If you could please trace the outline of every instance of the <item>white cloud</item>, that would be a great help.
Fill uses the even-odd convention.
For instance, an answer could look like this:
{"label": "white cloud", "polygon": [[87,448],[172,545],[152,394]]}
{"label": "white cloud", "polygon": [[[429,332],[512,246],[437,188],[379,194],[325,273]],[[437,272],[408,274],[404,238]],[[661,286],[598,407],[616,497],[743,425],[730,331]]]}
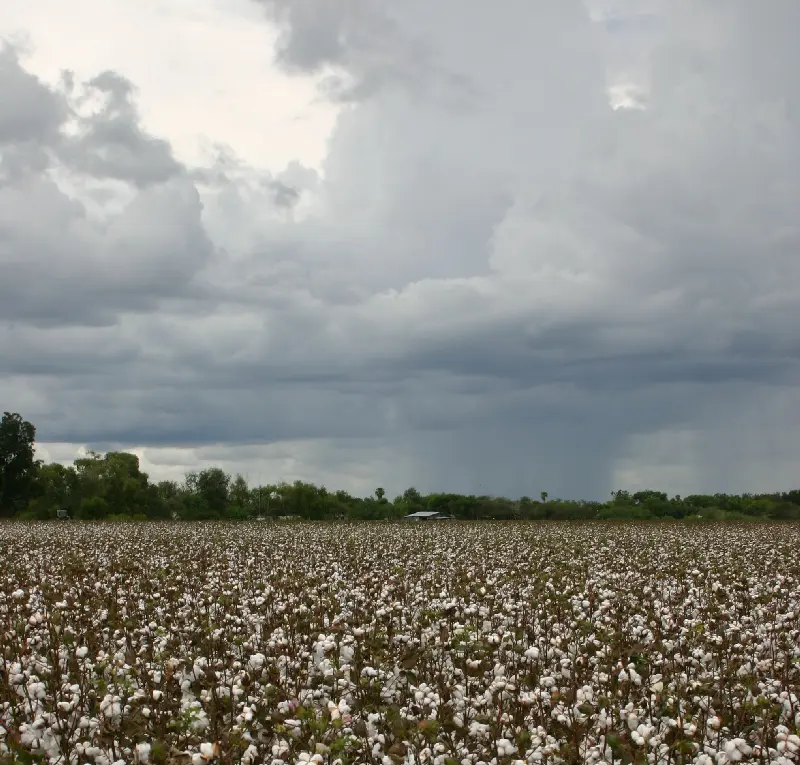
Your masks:
{"label": "white cloud", "polygon": [[293,159],[310,166],[319,166],[325,155],[327,140],[339,109],[318,97],[316,76],[288,77],[271,63],[277,32],[262,21],[259,9],[249,0],[143,0],[133,3],[122,0],[85,0],[72,4],[51,0],[7,0],[0,5],[0,37],[28,40],[30,70],[50,83],[57,83],[63,69],[72,69],[79,80],[85,80],[108,68],[122,74],[137,86],[144,127],[155,134],[169,139],[179,159],[194,164],[204,162],[216,142],[227,144],[248,162],[277,172]]}

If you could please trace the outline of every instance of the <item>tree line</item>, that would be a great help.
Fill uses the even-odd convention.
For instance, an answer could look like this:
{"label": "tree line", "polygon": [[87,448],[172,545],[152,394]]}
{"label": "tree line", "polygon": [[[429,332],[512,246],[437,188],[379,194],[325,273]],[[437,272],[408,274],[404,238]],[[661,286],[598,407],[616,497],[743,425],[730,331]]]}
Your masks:
{"label": "tree line", "polygon": [[640,520],[663,519],[726,520],[800,520],[800,490],[762,494],[669,496],[661,491],[614,491],[608,501],[577,501],[552,498],[543,490],[536,499],[526,496],[516,499],[448,493],[422,494],[412,487],[390,501],[382,487],[366,498],[300,481],[251,486],[241,474],[233,476],[216,466],[185,474],[184,481],[151,482],[134,454],[114,450],[103,454],[92,451],[68,465],[44,462],[35,458],[35,427],[18,414],[5,412],[0,425],[0,517],[36,520],[55,519],[62,510],[72,518],[88,520],[121,519],[244,520],[258,518],[392,520],[423,510],[437,511],[460,519],[489,520]]}

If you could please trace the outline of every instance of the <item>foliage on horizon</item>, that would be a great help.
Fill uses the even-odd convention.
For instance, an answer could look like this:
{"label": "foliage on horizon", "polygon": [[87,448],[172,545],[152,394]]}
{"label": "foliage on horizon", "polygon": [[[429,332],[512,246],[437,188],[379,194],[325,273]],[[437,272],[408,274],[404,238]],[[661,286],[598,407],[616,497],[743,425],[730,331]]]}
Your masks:
{"label": "foliage on horizon", "polygon": [[250,486],[242,475],[232,476],[217,466],[186,474],[183,482],[170,481],[150,482],[148,475],[141,471],[138,456],[125,452],[89,453],[68,466],[34,460],[35,427],[16,414],[5,414],[0,429],[0,517],[21,517],[33,520],[55,519],[59,510],[66,510],[70,517],[87,520],[124,519],[244,520],[259,517],[272,518],[392,520],[420,510],[438,511],[465,520],[640,520],[663,519],[730,520],[800,520],[800,490],[769,494],[669,496],[662,491],[615,491],[607,502],[562,500],[541,491],[539,500],[526,496],[516,499],[448,493],[420,494],[413,486],[390,502],[380,486],[371,497],[360,497],[301,481]]}

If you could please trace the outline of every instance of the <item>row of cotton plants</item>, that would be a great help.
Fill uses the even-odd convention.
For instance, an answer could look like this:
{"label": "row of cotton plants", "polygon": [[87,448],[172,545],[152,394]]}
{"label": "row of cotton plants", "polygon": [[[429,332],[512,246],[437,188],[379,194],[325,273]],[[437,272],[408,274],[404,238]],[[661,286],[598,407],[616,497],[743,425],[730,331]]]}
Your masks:
{"label": "row of cotton plants", "polygon": [[8,524],[0,526],[0,762],[147,764],[258,763],[501,765],[576,763],[800,763],[800,529],[796,526],[723,526],[564,524],[279,525],[263,524]]}

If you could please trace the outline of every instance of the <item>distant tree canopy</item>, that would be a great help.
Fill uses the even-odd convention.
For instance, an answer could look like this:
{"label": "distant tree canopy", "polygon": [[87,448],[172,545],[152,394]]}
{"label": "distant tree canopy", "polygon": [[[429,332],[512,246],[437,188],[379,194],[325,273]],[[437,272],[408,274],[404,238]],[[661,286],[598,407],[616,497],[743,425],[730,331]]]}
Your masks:
{"label": "distant tree canopy", "polygon": [[31,423],[26,421],[18,414],[4,412],[0,426],[0,516],[12,516],[27,506],[35,486],[38,466],[34,456],[35,427]]}
{"label": "distant tree canopy", "polygon": [[141,471],[138,456],[125,452],[89,453],[68,466],[38,461],[34,458],[35,427],[19,415],[6,412],[0,424],[0,517],[18,517],[39,520],[56,518],[60,508],[76,519],[168,519],[199,520],[297,517],[312,520],[335,519],[396,519],[421,510],[438,511],[461,519],[512,520],[639,520],[668,519],[725,520],[800,520],[800,490],[767,494],[667,496],[663,491],[614,491],[607,502],[560,500],[541,490],[538,501],[525,496],[518,499],[445,493],[422,494],[412,486],[390,502],[381,486],[370,496],[362,498],[301,481],[250,486],[242,475],[232,476],[216,466],[186,474],[182,483],[167,480],[152,484],[147,474]]}

